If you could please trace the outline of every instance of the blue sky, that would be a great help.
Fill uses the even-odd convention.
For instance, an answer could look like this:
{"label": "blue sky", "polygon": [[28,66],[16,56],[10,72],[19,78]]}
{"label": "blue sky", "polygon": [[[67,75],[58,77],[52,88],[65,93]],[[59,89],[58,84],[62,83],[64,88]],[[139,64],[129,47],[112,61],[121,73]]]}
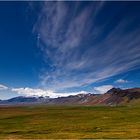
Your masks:
{"label": "blue sky", "polygon": [[0,99],[5,99],[21,95],[33,95],[46,96],[48,95],[54,97],[80,93],[92,92],[97,93],[103,93],[107,90],[113,87],[127,88],[136,87],[140,87],[140,17],[140,2],[104,2],[106,1],[80,2],[27,2],[0,2],[0,83]]}

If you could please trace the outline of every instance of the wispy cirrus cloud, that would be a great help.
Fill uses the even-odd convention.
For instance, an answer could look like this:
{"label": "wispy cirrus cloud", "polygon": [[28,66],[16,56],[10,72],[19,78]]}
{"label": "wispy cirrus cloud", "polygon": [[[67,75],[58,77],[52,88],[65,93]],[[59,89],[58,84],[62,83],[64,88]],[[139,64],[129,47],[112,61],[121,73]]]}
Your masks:
{"label": "wispy cirrus cloud", "polygon": [[[140,16],[135,14],[130,19],[127,12],[126,15],[120,15],[121,11],[123,8],[119,10],[114,10],[117,6],[115,5],[113,11],[111,11],[111,7],[104,2],[98,2],[92,2],[82,7],[83,2],[75,2],[71,3],[67,2],[44,2],[41,9],[38,20],[34,27],[34,31],[40,36],[39,46],[42,50],[44,57],[45,62],[49,64],[50,68],[45,70],[40,76],[42,85],[47,88],[52,89],[62,89],[74,87],[79,87],[83,85],[87,85],[100,80],[114,76],[118,74],[123,73],[135,68],[139,67],[140,63],[140,35],[140,28],[137,28],[139,21]],[[104,18],[103,11],[104,8],[109,8],[108,13],[106,13],[106,18]],[[114,17],[109,12],[113,12]]]}

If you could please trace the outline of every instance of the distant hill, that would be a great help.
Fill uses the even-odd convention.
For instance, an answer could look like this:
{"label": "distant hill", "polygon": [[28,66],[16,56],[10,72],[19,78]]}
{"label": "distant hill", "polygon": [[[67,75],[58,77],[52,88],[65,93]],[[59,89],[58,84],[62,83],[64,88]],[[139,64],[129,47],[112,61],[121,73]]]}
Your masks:
{"label": "distant hill", "polygon": [[[10,100],[0,100],[0,104],[2,105],[9,104],[7,105],[22,104],[40,104],[57,105],[115,105],[128,104],[132,102],[136,102],[140,101],[140,88],[135,88],[127,89],[123,90],[118,88],[113,88],[104,94],[99,95],[95,94],[87,93],[89,94],[81,94],[73,95],[66,97],[51,98],[47,97],[25,97],[21,96],[9,99]],[[139,101],[136,101],[137,100]]]}
{"label": "distant hill", "polygon": [[42,103],[46,102],[49,98],[50,97],[31,97],[17,96],[19,97],[15,97],[7,100],[1,100],[0,103],[2,105],[7,104],[11,105],[16,104],[35,104]]}

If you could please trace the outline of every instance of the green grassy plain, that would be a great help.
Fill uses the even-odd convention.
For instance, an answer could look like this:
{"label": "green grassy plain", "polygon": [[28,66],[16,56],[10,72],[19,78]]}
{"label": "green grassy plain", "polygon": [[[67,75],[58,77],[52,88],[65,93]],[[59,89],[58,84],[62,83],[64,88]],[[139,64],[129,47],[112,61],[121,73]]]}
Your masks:
{"label": "green grassy plain", "polygon": [[93,106],[40,106],[4,107],[0,107],[0,139],[6,138],[11,139],[22,139],[26,138],[33,139],[41,139],[45,138],[54,139],[79,139],[102,138],[140,138],[140,105],[135,106],[129,106],[107,107],[99,106],[101,107]]}

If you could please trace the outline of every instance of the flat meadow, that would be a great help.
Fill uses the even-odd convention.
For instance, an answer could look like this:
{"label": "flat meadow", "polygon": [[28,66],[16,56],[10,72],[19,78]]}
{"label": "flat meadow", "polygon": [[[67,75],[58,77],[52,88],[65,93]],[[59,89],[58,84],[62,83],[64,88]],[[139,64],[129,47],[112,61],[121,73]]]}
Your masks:
{"label": "flat meadow", "polygon": [[112,106],[113,107],[105,106],[57,106],[33,105],[35,106],[29,105],[31,106],[10,106],[12,107],[4,106],[0,106],[0,138],[13,139],[52,139],[83,139],[100,138],[107,139],[112,138],[110,139],[117,138],[115,139],[124,138],[140,138],[140,105],[134,106],[116,106],[118,107]]}

